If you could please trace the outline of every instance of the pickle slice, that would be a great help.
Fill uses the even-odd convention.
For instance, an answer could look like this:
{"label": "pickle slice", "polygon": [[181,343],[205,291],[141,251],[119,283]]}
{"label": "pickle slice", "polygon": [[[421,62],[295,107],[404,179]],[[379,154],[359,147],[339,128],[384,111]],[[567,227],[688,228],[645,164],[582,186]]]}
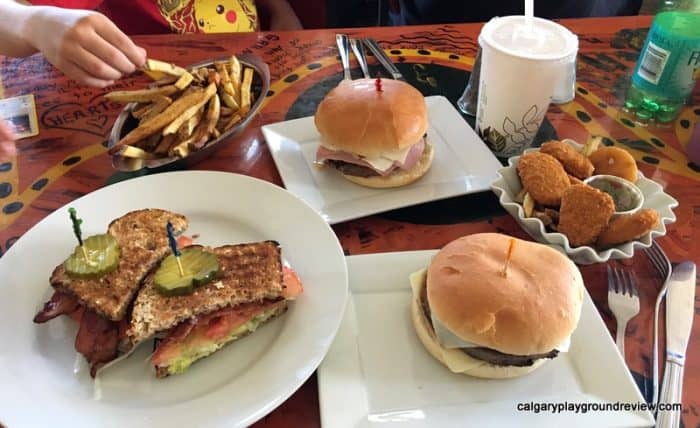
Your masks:
{"label": "pickle slice", "polygon": [[171,254],[164,258],[155,274],[154,281],[157,290],[162,294],[168,296],[173,296],[189,294],[193,292],[195,287],[205,284],[217,277],[220,269],[217,256],[200,248],[187,248],[181,251],[180,261],[183,269],[184,275],[180,275],[180,273],[175,256]]}
{"label": "pickle slice", "polygon": [[[111,272],[117,269],[120,257],[120,249],[116,240],[111,234],[100,234],[91,236],[84,240],[83,245],[84,251],[78,245],[73,252],[64,263],[64,267],[68,275],[75,278],[96,278]],[[84,257],[87,253],[87,259]]]}

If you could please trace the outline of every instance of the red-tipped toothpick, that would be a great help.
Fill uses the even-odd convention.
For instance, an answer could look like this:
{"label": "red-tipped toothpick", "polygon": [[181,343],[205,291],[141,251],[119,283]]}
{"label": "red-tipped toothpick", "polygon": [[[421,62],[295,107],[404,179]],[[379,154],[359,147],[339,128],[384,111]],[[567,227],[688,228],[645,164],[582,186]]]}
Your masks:
{"label": "red-tipped toothpick", "polygon": [[381,77],[378,73],[375,82],[375,87],[377,92],[383,92]]}

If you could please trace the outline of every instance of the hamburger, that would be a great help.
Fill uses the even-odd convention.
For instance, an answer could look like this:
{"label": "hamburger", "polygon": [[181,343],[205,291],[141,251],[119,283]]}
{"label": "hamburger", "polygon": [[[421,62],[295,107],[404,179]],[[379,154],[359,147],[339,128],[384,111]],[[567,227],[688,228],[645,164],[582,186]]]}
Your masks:
{"label": "hamburger", "polygon": [[567,257],[547,246],[494,233],[484,233],[462,237],[446,245],[433,259],[428,268],[410,275],[413,292],[411,309],[413,324],[420,340],[431,355],[454,372],[482,378],[512,378],[530,373],[559,354],[568,350],[569,340],[579,321],[583,296],[583,282],[579,270]]}
{"label": "hamburger", "polygon": [[407,185],[421,178],[430,168],[434,155],[433,148],[427,141],[426,134],[428,126],[427,111],[424,98],[420,92],[405,82],[386,79],[359,79],[343,81],[326,96],[320,104],[315,115],[315,124],[320,135],[320,145],[317,152],[316,161],[336,169],[345,178],[357,184],[374,188],[387,188]]}

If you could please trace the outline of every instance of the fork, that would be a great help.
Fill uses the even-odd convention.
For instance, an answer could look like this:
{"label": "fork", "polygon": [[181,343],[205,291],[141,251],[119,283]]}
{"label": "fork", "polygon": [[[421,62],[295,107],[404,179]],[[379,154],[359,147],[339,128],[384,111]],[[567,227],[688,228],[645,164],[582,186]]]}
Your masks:
{"label": "fork", "polygon": [[664,251],[655,240],[650,248],[645,249],[646,254],[663,280],[662,287],[657,296],[654,313],[653,345],[652,376],[653,387],[652,404],[656,404],[658,400],[659,388],[658,348],[658,320],[660,305],[666,294],[667,289],[671,272],[671,263]]}
{"label": "fork", "polygon": [[616,343],[621,355],[625,359],[624,341],[625,337],[625,332],[628,321],[638,314],[640,310],[639,298],[635,280],[633,276],[628,270],[607,267],[608,283],[608,305],[615,317],[617,322]]}
{"label": "fork", "polygon": [[336,34],[336,41],[343,68],[344,74],[344,80],[351,80],[352,78],[350,71],[349,60],[349,37],[345,34]]}
{"label": "fork", "polygon": [[350,43],[352,50],[359,64],[365,78],[369,78],[371,77],[369,72],[365,53],[362,41],[354,38],[350,38]]}

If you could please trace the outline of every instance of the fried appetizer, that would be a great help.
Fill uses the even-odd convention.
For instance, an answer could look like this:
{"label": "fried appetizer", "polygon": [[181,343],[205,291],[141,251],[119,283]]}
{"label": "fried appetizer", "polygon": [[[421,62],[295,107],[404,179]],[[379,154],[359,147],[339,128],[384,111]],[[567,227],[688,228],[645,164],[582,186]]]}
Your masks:
{"label": "fried appetizer", "polygon": [[630,241],[639,239],[651,231],[659,223],[660,219],[658,213],[652,209],[644,209],[632,214],[619,216],[610,221],[607,227],[598,238],[597,245],[602,248],[606,248]]}
{"label": "fried appetizer", "polygon": [[617,147],[601,147],[590,155],[589,159],[592,163],[594,167],[594,172],[597,176],[603,174],[616,176],[627,180],[633,183],[637,182],[637,166],[635,161],[631,154],[625,150]]}
{"label": "fried appetizer", "polygon": [[599,190],[587,185],[572,185],[564,193],[561,200],[560,216],[558,230],[567,236],[572,247],[592,244],[607,226],[615,210],[614,202],[611,196]]}
{"label": "fried appetizer", "polygon": [[540,149],[540,152],[551,155],[559,161],[567,172],[577,178],[582,179],[588,178],[593,174],[594,168],[590,160],[576,150],[570,145],[560,141],[553,140],[543,144]]}
{"label": "fried appetizer", "polygon": [[523,154],[518,163],[517,169],[524,188],[538,204],[553,207],[560,205],[562,195],[566,189],[570,186],[570,181],[562,165],[553,156],[538,152],[530,152]]}

